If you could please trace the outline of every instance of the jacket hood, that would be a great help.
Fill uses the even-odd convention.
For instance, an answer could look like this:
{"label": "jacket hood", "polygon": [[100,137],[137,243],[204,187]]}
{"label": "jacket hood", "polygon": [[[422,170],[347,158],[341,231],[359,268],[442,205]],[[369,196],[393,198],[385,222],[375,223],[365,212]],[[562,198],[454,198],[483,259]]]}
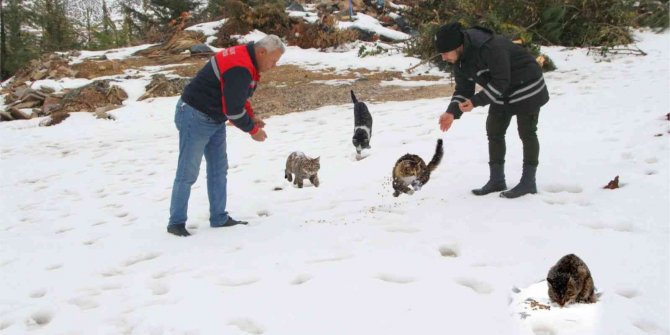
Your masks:
{"label": "jacket hood", "polygon": [[479,49],[484,44],[494,37],[494,32],[486,28],[476,26],[474,27],[463,31],[464,39],[464,54],[465,58],[469,58],[470,55],[474,49]]}

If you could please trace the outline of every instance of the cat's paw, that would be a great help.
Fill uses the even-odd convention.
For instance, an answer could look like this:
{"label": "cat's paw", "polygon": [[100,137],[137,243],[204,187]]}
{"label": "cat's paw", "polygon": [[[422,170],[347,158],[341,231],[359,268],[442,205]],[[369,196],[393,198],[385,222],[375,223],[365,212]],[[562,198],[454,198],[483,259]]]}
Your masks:
{"label": "cat's paw", "polygon": [[414,190],[411,189],[406,192],[408,195],[413,195],[414,194]]}

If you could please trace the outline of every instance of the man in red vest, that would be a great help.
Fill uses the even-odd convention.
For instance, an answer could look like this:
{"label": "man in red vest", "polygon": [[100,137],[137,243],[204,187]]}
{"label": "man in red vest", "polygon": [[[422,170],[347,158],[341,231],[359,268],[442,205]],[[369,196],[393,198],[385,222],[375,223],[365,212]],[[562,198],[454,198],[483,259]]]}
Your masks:
{"label": "man in red vest", "polygon": [[190,236],[185,227],[191,187],[197,179],[203,154],[206,160],[207,170],[207,186],[210,210],[210,227],[228,227],[248,222],[232,219],[226,210],[227,186],[226,120],[228,120],[241,130],[250,134],[253,140],[261,142],[267,138],[264,128],[264,122],[255,115],[249,101],[260,79],[260,73],[273,69],[285,50],[285,46],[276,35],[269,35],[256,42],[232,47],[222,50],[212,57],[185,88],[176,106],[175,123],[179,133],[179,155],[175,180],[173,185],[170,209],[170,215],[167,232],[179,236]]}

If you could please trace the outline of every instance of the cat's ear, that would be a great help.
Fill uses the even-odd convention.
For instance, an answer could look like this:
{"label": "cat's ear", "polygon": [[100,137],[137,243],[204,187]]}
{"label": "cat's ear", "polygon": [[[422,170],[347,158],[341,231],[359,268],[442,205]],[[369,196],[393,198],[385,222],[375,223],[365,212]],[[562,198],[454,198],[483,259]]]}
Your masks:
{"label": "cat's ear", "polygon": [[553,286],[553,283],[551,278],[546,278],[547,281],[549,285]]}
{"label": "cat's ear", "polygon": [[316,162],[320,162],[320,156],[314,159]]}

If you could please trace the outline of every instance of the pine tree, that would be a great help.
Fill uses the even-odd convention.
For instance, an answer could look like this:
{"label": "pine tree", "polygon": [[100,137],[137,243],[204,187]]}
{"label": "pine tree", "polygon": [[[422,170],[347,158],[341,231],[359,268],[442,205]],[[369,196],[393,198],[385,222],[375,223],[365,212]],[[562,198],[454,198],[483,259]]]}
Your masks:
{"label": "pine tree", "polygon": [[98,48],[103,49],[107,49],[113,47],[120,47],[125,44],[121,40],[115,24],[110,17],[110,13],[105,0],[102,0],[102,15],[101,19],[100,30],[95,32],[95,35],[98,46]]}
{"label": "pine tree", "polygon": [[225,4],[226,0],[209,0],[206,8],[205,11],[209,19],[217,19],[222,17],[224,13]]}
{"label": "pine tree", "polygon": [[0,0],[0,81],[3,81],[8,74],[5,69],[6,49],[7,47],[5,34],[4,15],[4,3]]}
{"label": "pine tree", "polygon": [[70,20],[67,16],[67,0],[38,0],[33,3],[32,14],[32,24],[42,30],[42,37],[40,45],[42,52],[64,51],[72,49],[77,47],[76,35]]}
{"label": "pine tree", "polygon": [[120,31],[118,35],[118,39],[117,43],[121,46],[128,46],[132,45],[137,38],[135,34],[143,30],[140,28],[133,18],[137,17],[139,12],[126,4],[120,2],[119,4],[123,12],[123,22]]}
{"label": "pine tree", "polygon": [[150,0],[150,7],[155,13],[160,23],[164,24],[176,19],[180,17],[181,13],[186,12],[191,12],[196,9],[197,5],[194,0]]}
{"label": "pine tree", "polygon": [[14,74],[14,73],[39,54],[36,48],[36,37],[30,33],[22,31],[21,27],[28,23],[28,12],[22,0],[8,0],[2,2],[2,22],[3,38],[1,55],[2,59],[2,64],[0,69],[2,80],[6,79]]}

